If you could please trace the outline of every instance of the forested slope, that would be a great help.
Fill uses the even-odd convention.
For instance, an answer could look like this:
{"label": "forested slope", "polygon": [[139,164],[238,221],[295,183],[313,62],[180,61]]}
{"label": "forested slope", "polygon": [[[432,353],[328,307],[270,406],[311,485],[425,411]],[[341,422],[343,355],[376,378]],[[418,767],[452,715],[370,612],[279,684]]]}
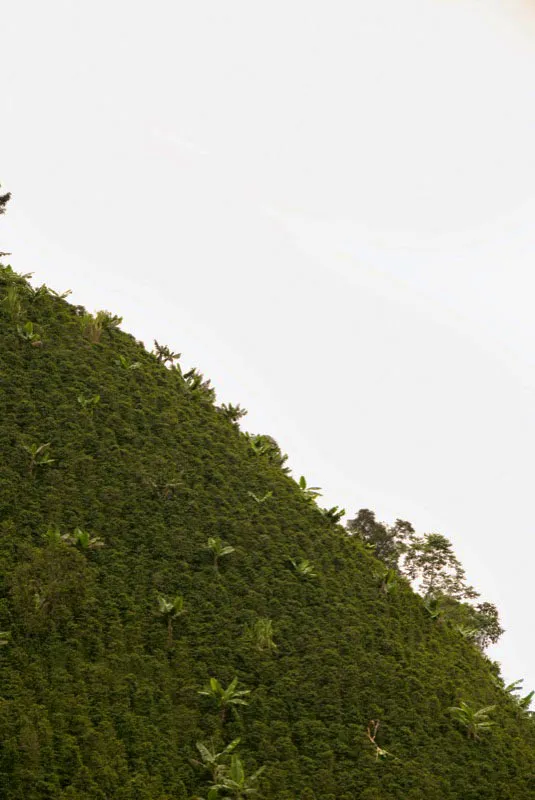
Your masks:
{"label": "forested slope", "polygon": [[[45,289],[35,290],[8,269],[0,271],[0,631],[0,795],[7,800],[177,800],[208,795],[213,782],[197,743],[219,750],[241,737],[234,752],[248,777],[264,765],[257,782],[259,797],[282,800],[532,800],[535,796],[535,725],[492,680],[495,666],[454,630],[429,616],[421,600],[402,579],[392,592],[384,592],[377,577],[378,562],[355,537],[330,520],[283,469],[275,447],[262,447],[241,433],[228,410],[216,408],[211,390],[196,373],[185,378],[160,347],[159,355],[149,353],[106,314],[94,318]],[[494,727],[476,739],[447,710],[463,701],[475,709],[493,705]],[[241,788],[231,788],[228,768],[214,771],[216,782],[228,781],[219,797],[240,797]],[[226,689],[234,678],[250,694],[219,697],[213,677]],[[379,721],[375,744],[365,734]]]}

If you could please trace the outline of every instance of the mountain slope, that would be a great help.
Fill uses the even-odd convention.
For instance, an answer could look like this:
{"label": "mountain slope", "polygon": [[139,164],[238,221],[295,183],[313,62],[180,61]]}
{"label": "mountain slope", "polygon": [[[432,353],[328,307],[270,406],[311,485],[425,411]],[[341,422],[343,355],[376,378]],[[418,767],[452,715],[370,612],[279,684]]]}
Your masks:
{"label": "mountain slope", "polygon": [[[100,317],[102,331],[83,311],[45,290],[37,291],[5,268],[0,274],[0,422],[0,630],[8,632],[7,644],[0,648],[0,781],[6,800],[73,799],[178,800],[207,794],[211,775],[199,765],[198,742],[222,747],[240,736],[239,754],[248,774],[264,764],[259,796],[284,800],[417,800],[522,800],[535,797],[535,727],[491,681],[495,667],[455,631],[428,617],[421,600],[403,581],[389,594],[382,592],[376,575],[378,562],[340,527],[329,522],[268,453],[256,452],[247,437],[215,406],[209,389],[198,379],[185,380],[178,368],[168,369],[106,316]],[[447,710],[463,700],[478,708],[494,704],[494,728],[473,741]],[[223,715],[209,697],[199,694],[213,676],[226,687],[236,675],[249,703]],[[215,566],[207,539],[218,537],[235,549]],[[159,601],[179,596],[183,598],[184,614],[161,613]],[[272,622],[274,649],[254,635],[264,619]],[[290,559],[313,561],[315,576],[299,576]],[[381,721],[376,740],[383,756],[365,735],[371,720]]]}

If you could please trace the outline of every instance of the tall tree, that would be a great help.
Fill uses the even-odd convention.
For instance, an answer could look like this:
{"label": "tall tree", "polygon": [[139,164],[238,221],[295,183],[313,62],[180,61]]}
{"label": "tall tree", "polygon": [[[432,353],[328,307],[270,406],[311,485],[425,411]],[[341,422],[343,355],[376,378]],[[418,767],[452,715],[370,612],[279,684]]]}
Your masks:
{"label": "tall tree", "polygon": [[398,518],[393,526],[388,526],[376,520],[374,512],[368,509],[360,509],[356,517],[347,523],[347,530],[358,537],[365,543],[374,547],[374,554],[390,568],[400,570],[399,563],[402,556],[408,549],[414,537],[414,529],[410,523]]}
{"label": "tall tree", "polygon": [[464,569],[453,551],[452,543],[441,534],[432,533],[419,537],[414,537],[406,553],[404,564],[404,572],[411,580],[416,581],[421,594],[426,598],[445,596],[456,600],[471,599],[477,598],[478,594],[475,589],[467,584]]}

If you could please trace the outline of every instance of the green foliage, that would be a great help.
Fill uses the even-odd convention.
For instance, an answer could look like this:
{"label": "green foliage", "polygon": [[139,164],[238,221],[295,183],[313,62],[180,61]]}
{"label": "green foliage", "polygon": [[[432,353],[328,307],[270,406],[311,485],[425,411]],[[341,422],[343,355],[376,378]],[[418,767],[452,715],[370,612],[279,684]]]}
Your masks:
{"label": "green foliage", "polygon": [[426,611],[432,619],[438,619],[442,616],[443,612],[443,598],[439,597],[429,597],[424,600],[424,607]]}
{"label": "green foliage", "polygon": [[173,621],[179,617],[186,613],[184,599],[182,595],[175,596],[172,600],[168,600],[165,596],[159,595],[157,599],[159,612],[163,619],[167,625],[168,636],[167,641],[167,647],[171,648],[173,644]]}
{"label": "green foliage", "polygon": [[301,476],[298,482],[298,485],[303,495],[307,501],[312,502],[318,497],[321,496],[320,487],[309,487],[306,480],[304,476]]}
{"label": "green foliage", "polygon": [[112,331],[118,328],[122,321],[122,318],[114,315],[107,311],[103,310],[97,312],[94,316],[85,311],[79,318],[79,323],[83,334],[91,344],[96,344],[100,342],[103,331]]}
{"label": "green foliage", "polygon": [[400,561],[407,552],[414,539],[414,530],[411,524],[398,518],[393,526],[388,526],[376,520],[374,512],[367,509],[360,509],[356,517],[347,523],[347,529],[351,535],[358,537],[388,568],[400,570]]}
{"label": "green foliage", "polygon": [[164,345],[160,345],[155,339],[154,342],[154,353],[156,356],[158,363],[164,364],[164,365],[168,363],[172,364],[181,357],[181,354],[172,352],[170,348]]}
{"label": "green foliage", "polygon": [[235,548],[225,542],[219,537],[209,537],[205,546],[205,548],[211,552],[213,556],[214,569],[218,570],[219,564],[219,559],[232,553],[235,552]]}
{"label": "green foliage", "polygon": [[89,533],[77,527],[72,534],[65,534],[61,537],[63,541],[74,546],[78,546],[83,551],[88,551],[97,550],[103,548],[105,544],[101,537],[93,536]]}
{"label": "green foliage", "polygon": [[183,376],[186,383],[191,392],[195,392],[206,398],[211,403],[213,403],[215,399],[215,391],[211,386],[211,380],[205,380],[203,375],[194,367],[187,372]]}
{"label": "green foliage", "polygon": [[387,595],[395,591],[398,586],[398,574],[396,570],[383,566],[375,571],[376,578],[378,579],[379,586],[382,592]]}
{"label": "green foliage", "polygon": [[493,721],[489,720],[489,714],[495,710],[496,706],[487,706],[477,710],[462,700],[459,706],[449,708],[448,710],[452,715],[466,730],[468,737],[479,741],[481,734],[489,732],[490,728],[497,723]]}
{"label": "green foliage", "polygon": [[85,411],[92,416],[95,408],[100,402],[100,395],[98,394],[89,396],[85,396],[80,394],[77,399],[78,402],[84,411]]}
{"label": "green foliage", "polygon": [[213,788],[221,790],[238,800],[258,793],[257,782],[265,767],[261,767],[254,773],[249,776],[247,776],[243,765],[238,755],[234,753],[231,757],[231,762],[230,767],[223,767],[218,776],[218,783]]}
{"label": "green foliage", "polygon": [[261,504],[265,502],[273,496],[273,492],[271,491],[265,493],[262,497],[258,496],[254,493],[252,491],[248,491],[247,494],[251,497],[259,504]]}
{"label": "green foliage", "polygon": [[466,582],[464,569],[455,555],[450,541],[440,534],[428,534],[418,538],[411,524],[398,518],[392,527],[378,522],[373,512],[367,509],[360,509],[356,518],[348,522],[347,529],[351,535],[357,536],[368,550],[381,560],[383,566],[375,572],[386,595],[396,586],[396,573],[412,581],[415,589],[423,595],[425,609],[432,618],[447,622],[464,638],[482,650],[499,639],[503,632],[497,608],[490,602],[472,603],[480,595]]}
{"label": "green foliage", "polygon": [[[238,754],[245,779],[266,767],[255,785],[266,800],[480,800],[532,800],[535,769],[535,724],[517,701],[526,692],[507,693],[493,682],[498,670],[456,627],[477,628],[461,600],[429,596],[425,602],[444,609],[434,620],[403,576],[405,552],[393,563],[376,559],[381,547],[379,532],[372,541],[332,523],[288,475],[281,449],[272,437],[246,435],[218,409],[195,375],[186,380],[175,367],[166,369],[130,335],[104,322],[94,345],[79,322],[85,311],[48,291],[32,293],[25,278],[4,267],[0,271],[0,300],[15,285],[21,311],[14,321],[6,304],[0,301],[0,631],[9,633],[0,649],[0,795],[7,800],[189,800],[193,796],[222,800],[238,790],[206,768],[196,742],[215,755],[241,736],[240,747],[219,758],[229,781],[232,755]],[[494,705],[492,733],[477,746],[447,708],[459,707],[458,698],[468,698],[474,710]],[[236,698],[248,704],[228,703],[223,722],[220,696],[199,695],[213,675],[224,693],[236,677]],[[224,580],[219,580],[206,544],[211,537],[236,550],[219,561]],[[30,319],[36,332],[46,332],[45,346],[33,348],[21,340],[16,327]],[[298,581],[289,559],[309,561],[318,577]],[[381,592],[380,565],[396,571],[396,590]],[[382,720],[375,744],[390,755],[381,756],[364,733],[370,719]],[[90,398],[101,395],[92,416],[76,398]]]}
{"label": "green foliage", "polygon": [[321,509],[321,513],[334,524],[338,524],[344,516],[346,512],[345,508],[339,508],[338,506],[334,506],[329,509]]}
{"label": "green foliage", "polygon": [[442,595],[458,600],[477,597],[478,593],[470,586],[466,584],[464,570],[454,553],[451,543],[448,539],[440,534],[427,534],[422,537],[414,537],[407,551],[404,570],[408,577],[418,582],[424,598]]}
{"label": "green foliage", "polygon": [[137,361],[131,362],[123,355],[119,354],[117,359],[115,361],[116,365],[126,370],[135,370],[141,368],[141,363]]}
{"label": "green foliage", "polygon": [[200,742],[195,743],[201,758],[201,762],[195,761],[194,763],[201,765],[210,772],[211,778],[213,783],[217,783],[221,768],[224,764],[226,760],[235,749],[241,741],[241,737],[237,737],[228,745],[218,752],[213,745],[210,747]]}
{"label": "green foliage", "polygon": [[2,305],[6,310],[9,316],[12,321],[17,321],[21,314],[22,310],[22,299],[20,289],[18,285],[12,284],[7,286],[4,294],[0,301]]}
{"label": "green foliage", "polygon": [[35,329],[33,324],[31,321],[27,321],[23,326],[17,326],[17,331],[19,336],[22,340],[27,342],[34,346],[41,346],[42,342],[39,335]]}
{"label": "green foliage", "polygon": [[251,625],[247,625],[245,629],[245,639],[251,642],[255,649],[259,652],[265,652],[270,653],[278,649],[273,637],[273,623],[271,619],[264,617],[260,617]]}
{"label": "green foliage", "polygon": [[316,573],[314,571],[314,564],[307,559],[301,558],[299,559],[290,559],[290,563],[291,563],[297,575],[301,577],[316,577]]}
{"label": "green foliage", "polygon": [[27,445],[23,443],[22,446],[28,454],[30,458],[29,463],[29,471],[31,475],[36,467],[41,467],[48,466],[53,463],[56,459],[50,458],[49,449],[51,446],[51,442],[46,443]]}
{"label": "green foliage", "polygon": [[523,697],[517,694],[521,689],[523,683],[523,679],[519,679],[506,686],[505,687],[502,680],[495,677],[495,684],[507,694],[511,696],[521,714],[527,716],[531,716],[534,714],[530,709],[533,698],[535,695],[535,690],[533,690]]}
{"label": "green foliage", "polygon": [[284,474],[288,474],[289,470],[284,465],[288,458],[287,454],[283,454],[278,444],[274,438],[268,435],[252,435],[246,432],[245,437],[249,444],[251,449],[256,455],[265,457],[268,462],[274,466],[279,468]]}
{"label": "green foliage", "polygon": [[243,417],[247,415],[247,410],[241,408],[239,404],[235,406],[231,404],[223,404],[219,409],[220,413],[228,419],[231,423],[237,424]]}
{"label": "green foliage", "polygon": [[248,701],[243,698],[252,692],[249,690],[237,690],[238,680],[236,676],[225,689],[218,679],[211,677],[207,686],[203,689],[198,691],[198,694],[209,697],[216,703],[220,710],[221,722],[225,720],[226,714],[229,709],[237,710],[234,708],[239,705],[244,706],[248,705]]}

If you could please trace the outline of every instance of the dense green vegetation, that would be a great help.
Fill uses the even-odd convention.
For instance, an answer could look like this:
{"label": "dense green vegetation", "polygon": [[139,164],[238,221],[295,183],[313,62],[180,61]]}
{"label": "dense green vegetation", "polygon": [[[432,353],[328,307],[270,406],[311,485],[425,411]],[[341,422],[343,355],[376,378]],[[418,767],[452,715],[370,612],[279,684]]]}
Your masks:
{"label": "dense green vegetation", "polygon": [[[270,436],[249,436],[239,432],[240,406],[216,406],[212,387],[195,369],[182,376],[177,353],[159,343],[152,354],[119,328],[120,319],[104,311],[93,316],[44,287],[36,289],[5,267],[0,272],[0,646],[0,784],[4,800],[172,800],[252,796],[281,800],[530,800],[535,796],[535,724],[491,662],[460,628],[445,621],[432,596],[426,602],[411,589],[407,574],[426,579],[431,540],[416,540],[404,575],[386,540],[383,554],[355,529],[352,535],[337,523],[342,511],[317,507],[318,489],[290,477],[278,445]],[[463,594],[450,600],[462,607]]]}

